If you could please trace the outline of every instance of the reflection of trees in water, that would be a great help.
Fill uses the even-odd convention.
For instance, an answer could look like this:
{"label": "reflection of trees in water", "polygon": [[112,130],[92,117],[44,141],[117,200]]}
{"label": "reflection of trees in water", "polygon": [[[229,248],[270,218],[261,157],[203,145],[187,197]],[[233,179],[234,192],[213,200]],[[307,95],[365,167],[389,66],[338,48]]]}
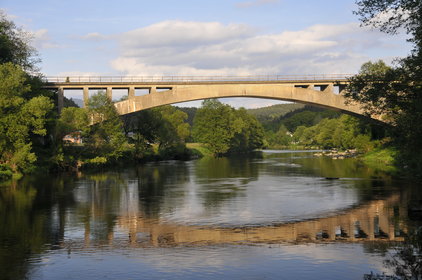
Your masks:
{"label": "reflection of trees in water", "polygon": [[0,187],[0,266],[0,279],[26,279],[30,270],[30,265],[28,261],[32,255],[41,253],[46,249],[53,249],[58,248],[63,241],[65,224],[65,211],[74,204],[72,191],[66,183],[66,179],[62,177],[58,177],[52,180],[49,178],[42,178],[35,180],[31,177],[26,177],[18,183],[14,183],[10,186],[4,186]]}
{"label": "reflection of trees in water", "polygon": [[[273,161],[273,164],[268,164],[264,166],[266,172],[275,176],[281,176],[286,174],[286,176],[314,176],[323,179],[327,186],[331,184],[336,184],[337,180],[329,181],[324,178],[336,178],[349,180],[350,186],[357,190],[358,199],[362,202],[385,197],[391,194],[393,190],[401,186],[396,185],[392,179],[388,176],[363,165],[358,159],[351,158],[334,160],[328,157],[317,157],[308,152],[306,153],[265,154],[265,159]],[[355,180],[352,178],[359,178]]]}
{"label": "reflection of trees in water", "polygon": [[389,258],[385,260],[385,265],[390,268],[394,269],[395,274],[405,280],[408,279],[422,279],[422,226],[408,235],[403,243],[400,243],[395,246],[394,251]]}
{"label": "reflection of trees in water", "polygon": [[[406,280],[417,280],[422,279],[422,226],[415,229],[410,229],[403,242],[390,242],[382,244],[374,243],[377,245],[377,249],[381,248],[381,253],[384,258],[384,263],[385,267],[391,269],[396,277],[397,275],[399,278],[388,276],[386,278],[385,274],[373,274],[372,272],[364,275],[364,279],[373,280],[389,279]],[[376,253],[380,253],[378,249]]]}
{"label": "reflection of trees in water", "polygon": [[238,155],[235,157],[209,158],[204,158],[197,162],[195,173],[196,181],[200,189],[200,195],[203,200],[203,204],[206,209],[214,208],[218,208],[224,201],[243,195],[247,184],[258,179],[259,175],[258,166],[253,162],[258,158],[260,154],[255,153],[253,154]]}
{"label": "reflection of trees in water", "polygon": [[300,153],[277,153],[276,154],[264,153],[266,160],[274,160],[274,165],[269,164],[266,168],[266,171],[275,175],[286,174],[288,175],[295,174],[307,176],[313,175],[319,177],[329,177],[352,178],[377,178],[388,179],[388,177],[383,173],[370,168],[362,164],[358,159],[350,158],[335,160],[331,158],[323,156],[318,157],[314,156],[312,152]]}
{"label": "reflection of trees in water", "polygon": [[93,240],[102,242],[106,241],[113,232],[116,219],[118,215],[118,211],[121,201],[123,192],[127,191],[127,177],[122,172],[108,172],[104,173],[87,174],[83,178],[84,180],[76,192],[76,195],[80,198],[76,208],[76,212],[81,222],[83,222],[85,229]]}
{"label": "reflection of trees in water", "polygon": [[[147,218],[157,218],[160,214],[165,199],[178,197],[182,197],[185,193],[182,191],[180,192],[174,191],[174,188],[189,181],[189,175],[187,163],[176,161],[170,161],[155,164],[141,165],[136,168],[136,174],[138,187],[140,207],[141,207],[142,215]],[[172,203],[176,203],[177,200],[172,200]],[[170,207],[175,207],[178,205],[170,205]]]}
{"label": "reflection of trees in water", "polygon": [[196,179],[198,183],[206,182],[210,180],[213,181],[217,179],[236,178],[241,178],[243,183],[245,184],[249,182],[258,178],[259,172],[257,165],[253,162],[259,158],[260,158],[259,153],[250,154],[238,155],[231,157],[224,157],[216,158],[210,157],[202,158],[201,160],[197,161],[195,173]]}

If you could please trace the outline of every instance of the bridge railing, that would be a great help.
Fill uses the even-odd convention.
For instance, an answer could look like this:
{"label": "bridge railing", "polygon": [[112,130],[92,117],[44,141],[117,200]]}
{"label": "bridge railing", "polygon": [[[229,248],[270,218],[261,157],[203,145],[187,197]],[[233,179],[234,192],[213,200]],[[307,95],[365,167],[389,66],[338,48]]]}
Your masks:
{"label": "bridge railing", "polygon": [[337,81],[345,80],[349,77],[353,76],[355,74],[317,74],[315,75],[261,75],[239,76],[48,76],[43,79],[47,82],[54,83],[152,83],[159,82],[163,83],[184,82],[250,82],[260,81],[264,82],[277,81],[310,81],[333,80],[339,80]]}

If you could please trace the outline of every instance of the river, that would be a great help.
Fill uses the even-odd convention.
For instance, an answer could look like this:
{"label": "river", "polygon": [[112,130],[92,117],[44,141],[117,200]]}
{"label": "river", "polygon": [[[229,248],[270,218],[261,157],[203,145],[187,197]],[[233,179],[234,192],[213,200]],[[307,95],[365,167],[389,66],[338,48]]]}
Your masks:
{"label": "river", "polygon": [[404,181],[394,180],[387,175],[364,166],[355,159],[334,159],[314,156],[312,151],[264,151],[248,155],[229,158],[206,158],[189,161],[165,161],[97,172],[26,177],[17,183],[0,187],[0,279],[252,279],[362,279],[364,274],[385,272],[391,275],[392,271],[382,263],[392,252],[393,243],[403,241],[406,233],[421,224],[420,212],[411,210],[422,203],[422,194],[418,187]]}

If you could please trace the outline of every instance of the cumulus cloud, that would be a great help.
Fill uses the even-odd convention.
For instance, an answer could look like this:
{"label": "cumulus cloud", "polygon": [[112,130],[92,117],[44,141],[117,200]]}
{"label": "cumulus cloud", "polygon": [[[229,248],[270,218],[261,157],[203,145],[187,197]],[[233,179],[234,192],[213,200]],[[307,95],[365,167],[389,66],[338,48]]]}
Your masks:
{"label": "cumulus cloud", "polygon": [[337,25],[314,25],[299,31],[287,31],[271,34],[260,34],[252,27],[240,24],[224,24],[216,22],[194,22],[173,20],[165,21],[124,33],[116,36],[120,46],[119,56],[111,61],[111,66],[122,74],[133,75],[242,75],[265,74],[306,74],[355,72],[361,64],[369,59],[365,53],[369,48],[379,49],[386,45],[383,39],[386,35],[360,27],[358,23],[353,23]]}
{"label": "cumulus cloud", "polygon": [[246,37],[251,35],[252,29],[246,25],[240,24],[234,24],[224,25],[218,22],[193,22],[185,21],[171,20],[169,21],[165,21],[124,33],[120,38],[124,48],[128,48],[130,49],[140,47],[144,48],[146,47],[169,46],[174,47],[179,46],[216,43],[231,39],[232,38],[239,38]]}

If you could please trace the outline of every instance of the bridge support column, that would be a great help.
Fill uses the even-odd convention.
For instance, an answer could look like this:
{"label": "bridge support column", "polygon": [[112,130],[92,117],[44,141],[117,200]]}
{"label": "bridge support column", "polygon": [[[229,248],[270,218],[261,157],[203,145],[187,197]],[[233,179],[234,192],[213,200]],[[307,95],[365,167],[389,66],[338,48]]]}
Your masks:
{"label": "bridge support column", "polygon": [[86,108],[88,104],[89,98],[89,88],[87,87],[83,87],[83,94],[84,108]]}
{"label": "bridge support column", "polygon": [[129,87],[128,94],[128,99],[133,99],[135,96],[135,87],[131,86],[133,87]]}
{"label": "bridge support column", "polygon": [[150,94],[153,94],[157,92],[157,91],[156,87],[151,87],[150,92]]}
{"label": "bridge support column", "polygon": [[58,113],[60,114],[64,106],[64,89],[63,87],[59,87],[58,89],[58,93],[56,94],[58,94],[57,98],[58,98],[57,102],[58,106]]}
{"label": "bridge support column", "polygon": [[107,87],[106,90],[106,94],[109,99],[112,100],[112,87]]}
{"label": "bridge support column", "polygon": [[312,84],[309,84],[308,86],[307,84],[307,89],[314,90],[314,86],[316,85]]}

